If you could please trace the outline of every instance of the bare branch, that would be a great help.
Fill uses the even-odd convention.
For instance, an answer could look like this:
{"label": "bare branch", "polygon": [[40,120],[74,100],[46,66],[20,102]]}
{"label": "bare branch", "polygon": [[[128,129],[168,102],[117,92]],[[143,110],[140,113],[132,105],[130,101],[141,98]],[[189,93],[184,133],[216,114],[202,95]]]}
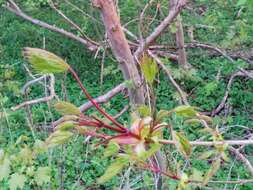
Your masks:
{"label": "bare branch", "polygon": [[83,31],[79,26],[66,16],[62,11],[58,9],[53,1],[54,0],[49,0],[49,4],[51,8],[55,10],[65,21],[75,28],[81,33],[82,37],[92,44],[99,46],[100,45],[96,42],[90,39]]}
{"label": "bare branch", "polygon": [[157,63],[165,72],[169,78],[169,79],[180,95],[183,103],[187,105],[189,104],[186,97],[186,93],[184,92],[183,91],[177,83],[172,76],[171,72],[169,70],[162,62],[158,57],[149,50],[148,49],[148,53]]}
{"label": "bare branch", "polygon": [[[235,78],[239,76],[244,77],[249,77],[250,75],[251,79],[253,77],[253,73],[245,70],[244,69],[242,73],[242,71],[238,71],[231,75],[231,76],[227,85],[224,97],[223,98],[219,105],[211,112],[212,117],[213,116],[219,113],[224,107],[229,95],[230,89],[231,91],[232,84]],[[245,73],[246,72],[248,73]]]}
{"label": "bare branch", "polygon": [[[182,67],[186,69],[191,68],[191,66],[187,61],[187,57],[185,49],[184,34],[183,26],[181,21],[182,19],[179,13],[176,19],[176,40],[178,56],[178,62]],[[175,9],[174,8],[175,4],[176,4],[176,0],[169,0],[169,10]]]}
{"label": "bare branch", "polygon": [[[116,95],[121,92],[125,89],[126,89],[126,87],[124,83],[122,83],[120,84],[111,90],[109,91],[105,94],[98,97],[94,99],[95,102],[99,104],[105,103],[109,101],[111,99]],[[80,111],[83,112],[84,112],[93,107],[93,104],[89,101],[79,107]],[[53,122],[53,126],[55,126],[64,121],[64,118],[63,117],[57,120],[58,121]]]}
{"label": "bare branch", "polygon": [[8,0],[5,6],[6,9],[20,17],[34,24],[52,31],[55,32],[59,33],[69,38],[77,41],[85,45],[89,50],[94,51],[98,49],[98,46],[83,38],[79,37],[76,35],[61,28],[59,28],[37,19],[35,19],[25,14],[18,6],[14,1],[10,0]]}
{"label": "bare branch", "polygon": [[[253,140],[249,139],[250,140],[232,140],[216,141],[190,141],[189,143],[193,146],[208,146],[225,145],[253,145]],[[162,144],[169,144],[174,145],[178,142],[171,140],[160,140],[158,141]]]}
{"label": "bare branch", "polygon": [[130,106],[128,105],[126,105],[119,113],[114,116],[114,119],[116,119],[120,117],[122,115],[128,110]]}
{"label": "bare branch", "polygon": [[29,86],[30,86],[35,83],[40,81],[48,77],[50,77],[50,84],[49,88],[50,94],[49,96],[46,96],[42,98],[39,98],[37,99],[24,102],[12,108],[13,111],[15,111],[23,107],[30,105],[39,104],[37,103],[47,102],[51,100],[56,96],[55,91],[55,78],[53,74],[49,74],[51,75],[46,75],[28,82],[29,83],[26,83],[22,90],[25,93]]}
{"label": "bare branch", "polygon": [[159,26],[155,28],[155,29],[144,41],[143,45],[140,45],[137,50],[136,49],[135,56],[136,58],[140,57],[141,54],[155,41],[174,20],[180,12],[182,8],[186,5],[186,0],[178,0],[177,3],[171,11],[170,11],[168,16],[161,22]]}
{"label": "bare branch", "polygon": [[236,158],[245,164],[245,165],[248,169],[252,176],[253,176],[253,167],[249,160],[241,153],[240,152],[239,150],[232,147],[228,147],[229,151],[234,154],[235,154]]}
{"label": "bare branch", "polygon": [[223,50],[219,48],[212,45],[206,44],[195,42],[187,44],[184,46],[187,48],[200,48],[209,49],[214,51],[220,54],[229,60],[229,61],[234,62],[234,60]]}

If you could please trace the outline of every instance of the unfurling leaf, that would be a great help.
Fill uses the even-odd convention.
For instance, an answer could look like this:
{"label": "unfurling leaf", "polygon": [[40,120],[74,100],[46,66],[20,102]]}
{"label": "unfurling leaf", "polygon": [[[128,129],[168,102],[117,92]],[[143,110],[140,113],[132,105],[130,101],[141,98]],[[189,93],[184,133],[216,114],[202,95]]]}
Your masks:
{"label": "unfurling leaf", "polygon": [[66,143],[73,135],[74,134],[68,131],[56,131],[53,133],[47,138],[46,143],[49,147],[52,147]]}
{"label": "unfurling leaf", "polygon": [[158,71],[158,68],[156,62],[151,58],[145,54],[142,58],[141,63],[141,69],[143,73],[145,78],[149,84],[152,84]]}
{"label": "unfurling leaf", "polygon": [[110,156],[112,156],[118,153],[118,152],[120,148],[120,146],[114,141],[110,141],[106,149],[105,148],[104,156],[102,157],[106,158]]}
{"label": "unfurling leaf", "polygon": [[178,132],[173,132],[173,138],[176,142],[176,146],[179,152],[183,154],[184,156],[189,157],[190,153],[191,155],[192,147],[188,140],[185,136]]}
{"label": "unfurling leaf", "polygon": [[40,186],[41,186],[45,183],[51,182],[50,181],[50,175],[51,169],[48,167],[39,167],[35,174],[35,178],[34,176],[36,183]]}
{"label": "unfurling leaf", "polygon": [[121,155],[120,157],[116,158],[113,162],[106,170],[104,174],[105,175],[103,175],[97,179],[97,182],[100,184],[107,182],[109,180],[120,172],[121,172],[121,171],[124,167],[125,166],[129,163],[129,156],[127,155]]}
{"label": "unfurling leaf", "polygon": [[61,123],[55,127],[55,130],[66,131],[70,130],[71,129],[72,129],[77,126],[77,123],[73,121],[67,121],[62,123]]}
{"label": "unfurling leaf", "polygon": [[9,186],[10,190],[15,190],[19,188],[19,189],[23,189],[24,185],[25,185],[26,177],[24,175],[16,173],[15,173],[11,175],[9,182]]}
{"label": "unfurling leaf", "polygon": [[138,112],[142,118],[143,117],[151,116],[151,111],[149,107],[145,105],[142,105],[137,108],[138,110]]}
{"label": "unfurling leaf", "polygon": [[186,117],[191,117],[196,116],[197,112],[194,107],[186,105],[181,105],[183,106],[179,106],[173,109],[173,111],[177,114],[175,115]]}
{"label": "unfurling leaf", "polygon": [[0,160],[0,181],[1,181],[9,177],[10,171],[10,163],[9,159],[5,158],[2,160]]}
{"label": "unfurling leaf", "polygon": [[69,65],[62,59],[54,54],[44,50],[36,48],[31,48],[27,47],[23,49],[23,54],[31,64],[34,69],[39,72],[44,74],[55,73],[60,73],[68,70],[69,69]]}
{"label": "unfurling leaf", "polygon": [[161,110],[157,113],[156,117],[156,121],[159,123],[163,121],[169,114],[169,111],[165,110]]}
{"label": "unfurling leaf", "polygon": [[220,167],[221,162],[220,158],[216,159],[212,162],[212,163],[211,167],[206,174],[203,181],[202,185],[205,186],[207,183],[208,185],[208,183],[211,178],[212,177],[214,176]]}
{"label": "unfurling leaf", "polygon": [[80,115],[81,113],[79,109],[80,108],[78,108],[74,105],[68,102],[62,101],[57,102],[54,106],[55,108],[60,114],[65,115]]}

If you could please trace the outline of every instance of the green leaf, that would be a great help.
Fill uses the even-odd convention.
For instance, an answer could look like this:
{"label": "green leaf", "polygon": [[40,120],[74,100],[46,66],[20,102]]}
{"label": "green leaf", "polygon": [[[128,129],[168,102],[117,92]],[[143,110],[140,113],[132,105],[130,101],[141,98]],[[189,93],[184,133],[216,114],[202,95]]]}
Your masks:
{"label": "green leaf", "polygon": [[23,189],[24,185],[25,185],[26,177],[24,175],[16,173],[12,174],[10,178],[9,183],[10,190],[14,190],[19,189],[17,188]]}
{"label": "green leaf", "polygon": [[188,140],[185,136],[178,132],[173,132],[173,138],[176,142],[176,146],[179,152],[183,154],[184,156],[189,157],[191,153],[192,149],[192,147]]}
{"label": "green leaf", "polygon": [[16,144],[20,144],[29,140],[29,137],[25,136],[26,135],[21,135],[17,140],[15,144],[18,145]]}
{"label": "green leaf", "polygon": [[149,158],[155,154],[162,146],[161,144],[157,143],[153,143],[151,144],[150,145],[150,146],[148,150],[144,152],[141,156],[142,159],[145,160]]}
{"label": "green leaf", "polygon": [[41,186],[45,183],[46,183],[50,182],[51,176],[51,169],[48,167],[39,167],[35,174],[35,182],[40,186]]}
{"label": "green leaf", "polygon": [[24,47],[23,53],[24,55],[31,64],[34,69],[39,72],[44,74],[55,73],[59,73],[67,71],[69,69],[69,65],[62,59],[54,54],[44,50],[36,48],[32,48],[26,47],[25,49]]}
{"label": "green leaf", "polygon": [[117,154],[120,148],[120,147],[116,142],[112,141],[110,141],[106,149],[105,150],[103,157],[104,158],[108,158],[106,157],[112,156]]}
{"label": "green leaf", "polygon": [[81,111],[74,105],[68,102],[62,101],[57,102],[54,106],[55,108],[60,114],[65,115],[80,115],[81,113]]}
{"label": "green leaf", "polygon": [[212,176],[213,177],[219,169],[220,167],[221,161],[219,157],[218,159],[216,159],[212,162],[212,166],[211,167],[206,174],[203,181],[202,185],[205,186],[207,183],[208,185],[208,183]]}
{"label": "green leaf", "polygon": [[194,107],[186,105],[181,105],[183,106],[179,106],[173,109],[173,111],[177,114],[175,115],[186,117],[192,117],[196,115],[197,113],[197,112]]}
{"label": "green leaf", "polygon": [[49,146],[47,147],[52,147],[60,145],[66,143],[73,135],[73,133],[68,131],[56,131],[53,133],[47,138],[46,143]]}
{"label": "green leaf", "polygon": [[73,121],[67,121],[62,123],[61,123],[55,127],[55,130],[66,131],[70,130],[71,129],[72,129],[77,126],[77,123]]}
{"label": "green leaf", "polygon": [[129,162],[129,156],[125,155],[121,155],[120,157],[116,158],[113,162],[107,169],[104,174],[105,175],[103,175],[97,179],[97,183],[100,184],[102,184],[106,182],[116,175],[120,172],[121,172],[125,165],[126,166]]}
{"label": "green leaf", "polygon": [[9,177],[10,171],[10,163],[9,159],[5,158],[0,162],[0,181],[1,181]]}
{"label": "green leaf", "polygon": [[143,73],[145,78],[149,84],[152,84],[154,80],[156,75],[158,72],[158,68],[156,62],[151,58],[145,54],[142,59],[141,62],[141,69]]}
{"label": "green leaf", "polygon": [[146,117],[151,115],[151,111],[149,107],[145,105],[140,105],[137,109],[139,114],[140,114],[141,117]]}

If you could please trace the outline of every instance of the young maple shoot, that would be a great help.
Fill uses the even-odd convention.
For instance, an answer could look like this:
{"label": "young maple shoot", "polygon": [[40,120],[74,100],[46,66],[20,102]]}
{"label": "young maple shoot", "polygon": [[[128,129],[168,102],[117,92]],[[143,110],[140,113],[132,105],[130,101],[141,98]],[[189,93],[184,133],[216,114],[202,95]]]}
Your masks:
{"label": "young maple shoot", "polygon": [[[68,102],[58,101],[54,106],[57,111],[64,117],[64,121],[56,126],[53,133],[45,140],[43,147],[50,148],[66,143],[76,133],[102,140],[96,146],[100,146],[108,145],[104,152],[104,158],[110,157],[114,159],[113,163],[107,168],[104,174],[96,181],[100,184],[106,182],[123,170],[126,167],[130,165],[164,175],[175,180],[179,180],[178,189],[185,188],[189,183],[196,180],[186,173],[179,173],[176,171],[163,171],[158,167],[156,163],[152,158],[157,151],[161,149],[165,140],[163,137],[163,131],[168,129],[178,151],[188,160],[192,154],[192,146],[187,138],[182,132],[175,131],[171,125],[165,122],[174,114],[180,117],[185,118],[185,122],[191,123],[195,122],[202,124],[204,121],[205,125],[204,131],[212,135],[214,141],[223,140],[221,134],[215,129],[208,126],[208,123],[212,123],[212,119],[199,113],[196,108],[188,105],[179,106],[171,110],[164,110],[156,111],[155,99],[151,101],[154,103],[150,106],[143,105],[138,108],[138,114],[133,114],[132,122],[126,127],[119,123],[98,105],[84,87],[75,71],[62,59],[55,55],[47,51],[35,48],[24,48],[24,55],[36,71],[43,74],[58,73],[69,71],[76,80],[85,95],[88,99],[101,114],[108,119],[112,123],[107,123],[102,119],[85,115],[74,105]],[[228,160],[225,153],[226,145],[219,145],[209,154],[205,153],[200,158],[208,158],[214,155],[214,160],[211,167],[201,181],[202,185],[206,185],[209,181],[216,173],[220,166],[222,160]],[[153,86],[158,69],[156,62],[145,54],[141,63],[141,69],[150,89],[151,95],[155,98]],[[9,164],[5,161],[3,167]]]}

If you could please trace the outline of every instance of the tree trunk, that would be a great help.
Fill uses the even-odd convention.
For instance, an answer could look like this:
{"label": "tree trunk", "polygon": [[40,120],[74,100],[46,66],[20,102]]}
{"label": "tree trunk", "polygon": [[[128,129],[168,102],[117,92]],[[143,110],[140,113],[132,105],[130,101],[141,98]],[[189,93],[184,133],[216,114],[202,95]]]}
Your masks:
{"label": "tree trunk", "polygon": [[124,80],[132,80],[134,87],[128,89],[131,106],[135,109],[137,105],[145,104],[144,91],[143,86],[141,81],[141,77],[136,64],[135,63],[134,58],[131,52],[130,47],[127,41],[124,33],[122,29],[119,17],[113,0],[93,0],[93,5],[100,9],[103,21],[110,44],[113,52],[119,63],[119,66],[124,76]]}
{"label": "tree trunk", "polygon": [[[183,68],[187,69],[191,67],[191,66],[187,61],[187,57],[185,49],[184,38],[183,26],[182,25],[181,18],[180,14],[179,14],[176,19],[176,40],[178,56],[178,62]],[[176,6],[177,0],[170,0],[169,5],[169,9],[170,11]]]}

